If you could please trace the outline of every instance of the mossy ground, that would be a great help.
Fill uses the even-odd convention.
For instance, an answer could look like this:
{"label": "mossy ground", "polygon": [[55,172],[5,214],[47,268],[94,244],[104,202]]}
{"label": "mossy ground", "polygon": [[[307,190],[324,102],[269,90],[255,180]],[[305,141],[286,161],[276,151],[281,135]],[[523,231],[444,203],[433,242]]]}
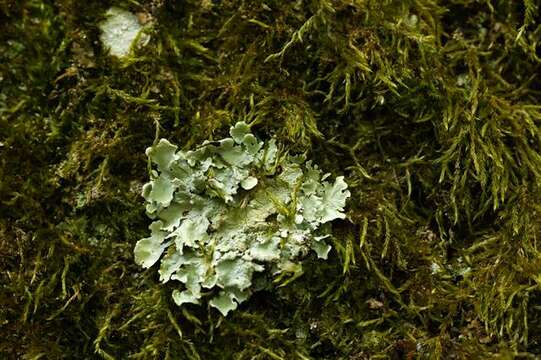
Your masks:
{"label": "mossy ground", "polygon": [[[8,359],[155,359],[415,359],[534,358],[541,355],[541,210],[541,1],[535,0],[437,0],[151,1],[0,0],[0,357]],[[259,292],[225,319],[212,309],[189,305],[180,309],[170,299],[171,288],[159,284],[155,270],[143,271],[133,261],[133,244],[148,232],[140,190],[148,175],[144,149],[154,141],[156,129],[187,149],[206,139],[221,138],[236,120],[256,122],[255,130],[262,139],[274,134],[293,152],[304,152],[332,175],[345,175],[352,191],[347,221],[334,224],[334,247],[328,262],[307,259],[304,275],[273,292]],[[111,5],[125,7],[153,23],[150,43],[124,62],[110,57],[100,45],[98,23]]]}

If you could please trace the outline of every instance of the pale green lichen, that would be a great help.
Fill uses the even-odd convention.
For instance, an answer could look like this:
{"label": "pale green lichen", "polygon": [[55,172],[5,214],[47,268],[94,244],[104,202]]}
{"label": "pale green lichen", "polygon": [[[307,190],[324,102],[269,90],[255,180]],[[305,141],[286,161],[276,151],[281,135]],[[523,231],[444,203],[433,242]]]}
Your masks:
{"label": "pale green lichen", "polygon": [[160,279],[164,283],[173,280],[183,284],[183,290],[174,290],[172,297],[177,304],[200,302],[202,289],[220,289],[208,303],[225,315],[250,296],[254,274],[266,271],[274,275],[290,271],[292,264],[299,263],[312,250],[321,258],[326,259],[331,247],[324,241],[330,234],[322,225],[336,219],[343,219],[346,200],[350,195],[343,177],[337,177],[333,183],[328,181],[329,174],[323,175],[318,167],[300,157],[295,157],[280,152],[274,138],[266,144],[257,140],[246,123],[240,122],[230,129],[231,137],[215,142],[206,142],[193,151],[177,151],[177,147],[164,139],[147,149],[147,155],[156,168],[151,173],[152,180],[143,187],[143,196],[146,200],[148,215],[155,221],[150,225],[151,236],[139,241],[135,248],[135,261],[146,269],[162,258],[159,271]]}
{"label": "pale green lichen", "polygon": [[99,24],[101,32],[100,38],[106,48],[109,49],[110,54],[121,58],[127,56],[135,44],[142,44],[149,40],[147,35],[141,33],[143,27],[138,20],[137,16],[130,12],[116,7],[112,7],[107,11],[105,20]]}

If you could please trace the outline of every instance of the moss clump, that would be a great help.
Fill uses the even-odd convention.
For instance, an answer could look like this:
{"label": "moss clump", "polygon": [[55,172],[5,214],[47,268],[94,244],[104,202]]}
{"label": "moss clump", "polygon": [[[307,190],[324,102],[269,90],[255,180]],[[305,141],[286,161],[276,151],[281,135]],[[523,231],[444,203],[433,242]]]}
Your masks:
{"label": "moss clump", "polygon": [[[533,357],[541,353],[541,319],[539,315],[541,258],[537,241],[541,235],[541,73],[539,1],[355,1],[335,0],[246,2],[242,1],[115,1],[97,2],[25,0],[0,0],[0,357],[5,358],[285,358],[486,358]],[[148,231],[140,194],[147,172],[144,152],[158,133],[189,149],[205,140],[221,139],[236,121],[250,122],[260,139],[274,135],[292,152],[304,152],[326,172],[345,176],[352,194],[347,223],[334,224],[333,248],[326,263],[307,258],[304,275],[275,292],[258,292],[227,319],[206,308],[188,305],[179,310],[170,299],[171,288],[162,288],[154,271],[142,272],[133,260],[133,245]],[[149,44],[121,60],[110,57],[100,42],[99,24],[111,6],[127,9],[151,25]]]}

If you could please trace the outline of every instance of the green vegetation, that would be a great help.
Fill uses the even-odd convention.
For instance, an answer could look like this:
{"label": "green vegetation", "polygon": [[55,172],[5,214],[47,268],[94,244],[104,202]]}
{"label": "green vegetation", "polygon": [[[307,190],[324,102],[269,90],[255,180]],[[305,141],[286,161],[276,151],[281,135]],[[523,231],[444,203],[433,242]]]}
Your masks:
{"label": "green vegetation", "polygon": [[[0,349],[0,358],[13,359],[157,359],[473,359],[535,358],[541,354],[541,208],[541,4],[540,0],[356,0],[240,1],[222,0],[148,1],[0,0]],[[143,271],[132,256],[137,241],[148,236],[149,222],[141,192],[149,174],[145,149],[163,136],[186,152],[204,141],[222,140],[237,121],[244,121],[261,141],[275,137],[289,154],[304,154],[333,178],[343,175],[350,191],[345,220],[333,222],[328,260],[322,261],[313,253],[302,262],[303,272],[277,279],[283,287],[263,287],[225,317],[206,303],[176,305],[170,295],[179,285],[161,283],[155,268]],[[143,22],[150,41],[122,60],[109,55],[100,42],[99,25],[111,5],[132,11]]]}

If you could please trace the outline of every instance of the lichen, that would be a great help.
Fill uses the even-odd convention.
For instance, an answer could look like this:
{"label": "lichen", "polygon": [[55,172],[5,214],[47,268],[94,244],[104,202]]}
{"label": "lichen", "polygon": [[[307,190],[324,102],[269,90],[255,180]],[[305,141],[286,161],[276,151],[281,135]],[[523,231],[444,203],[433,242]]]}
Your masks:
{"label": "lichen", "polygon": [[210,306],[217,308],[224,316],[252,293],[252,280],[257,273],[264,272],[275,275],[288,271],[312,250],[322,259],[326,259],[331,248],[324,239],[331,235],[322,226],[332,220],[345,218],[344,209],[346,200],[350,195],[343,177],[339,177],[333,182],[328,181],[329,174],[322,174],[319,168],[310,162],[304,163],[304,157],[294,157],[280,151],[274,139],[264,143],[255,137],[246,123],[239,122],[229,130],[231,137],[212,142],[206,141],[191,151],[180,151],[166,139],[162,139],[146,151],[150,161],[157,169],[152,171],[152,180],[143,186],[147,214],[154,220],[150,226],[151,236],[138,241],[135,247],[135,262],[148,269],[163,256],[159,270],[161,282],[178,281],[184,285],[184,291],[174,290],[172,296],[177,305],[188,303],[200,303],[202,289],[220,289],[209,301]]}
{"label": "lichen", "polygon": [[109,50],[110,54],[121,58],[127,56],[135,45],[142,44],[149,39],[145,34],[141,35],[143,27],[138,20],[137,16],[128,11],[115,7],[111,7],[106,13],[106,19],[100,23],[100,28],[101,34],[100,38],[105,47]]}

